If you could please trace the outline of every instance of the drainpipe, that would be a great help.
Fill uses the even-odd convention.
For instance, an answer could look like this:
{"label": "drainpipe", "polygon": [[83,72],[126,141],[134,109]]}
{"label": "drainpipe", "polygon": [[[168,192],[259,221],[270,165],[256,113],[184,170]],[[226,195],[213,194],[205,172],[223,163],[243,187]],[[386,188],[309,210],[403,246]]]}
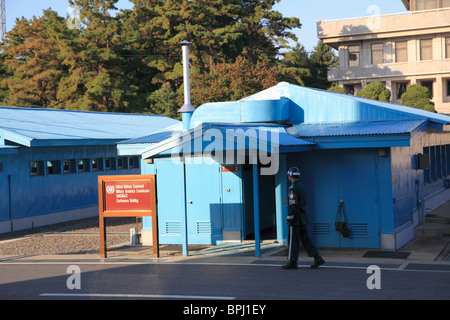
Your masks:
{"label": "drainpipe", "polygon": [[259,178],[258,163],[254,164],[253,165],[253,190],[254,212],[254,223],[255,245],[255,257],[259,258],[260,256],[261,258],[260,236],[260,220],[259,197]]}
{"label": "drainpipe", "polygon": [[189,64],[189,48],[190,42],[185,40],[180,43],[181,47],[182,45],[183,65],[184,91],[184,105],[177,111],[182,114],[182,119],[183,128],[186,132],[191,129],[190,122],[192,115],[195,110],[191,103],[190,96],[190,87]]}
{"label": "drainpipe", "polygon": [[13,228],[12,213],[12,206],[11,199],[12,201],[11,190],[11,176],[9,173],[8,178],[8,185],[9,203],[9,214],[10,226],[11,232],[13,232]]}

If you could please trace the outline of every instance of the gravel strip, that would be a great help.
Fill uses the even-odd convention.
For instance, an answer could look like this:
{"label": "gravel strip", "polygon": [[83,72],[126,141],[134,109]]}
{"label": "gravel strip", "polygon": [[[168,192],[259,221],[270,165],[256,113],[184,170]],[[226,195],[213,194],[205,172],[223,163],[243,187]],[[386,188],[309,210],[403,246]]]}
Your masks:
{"label": "gravel strip", "polygon": [[[16,232],[0,235],[0,255],[16,256],[17,255],[52,255],[99,254],[99,233],[98,218],[87,219],[44,227],[37,228],[30,230]],[[107,247],[130,243],[130,228],[136,228],[136,218],[106,218]],[[142,224],[140,221],[139,227],[140,229]]]}

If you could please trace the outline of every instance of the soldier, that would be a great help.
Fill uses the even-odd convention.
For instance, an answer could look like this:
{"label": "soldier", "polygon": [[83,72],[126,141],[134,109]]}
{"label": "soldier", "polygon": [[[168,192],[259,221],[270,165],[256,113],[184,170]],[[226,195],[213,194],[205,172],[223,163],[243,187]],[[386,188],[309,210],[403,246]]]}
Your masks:
{"label": "soldier", "polygon": [[288,170],[288,178],[291,183],[288,193],[289,203],[289,209],[286,223],[289,225],[289,233],[290,237],[289,242],[288,264],[282,266],[282,269],[297,269],[299,264],[297,264],[299,249],[299,241],[301,241],[309,257],[314,257],[314,262],[311,266],[311,268],[315,269],[325,263],[324,259],[320,256],[318,251],[308,236],[307,231],[308,218],[306,214],[306,190],[304,186],[298,182],[300,176],[300,172],[298,168],[294,167]]}

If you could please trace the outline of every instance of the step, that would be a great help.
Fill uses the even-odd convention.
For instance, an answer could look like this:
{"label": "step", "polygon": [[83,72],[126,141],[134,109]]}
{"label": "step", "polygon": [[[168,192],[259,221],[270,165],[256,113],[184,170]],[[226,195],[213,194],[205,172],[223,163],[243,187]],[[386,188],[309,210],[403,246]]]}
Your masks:
{"label": "step", "polygon": [[417,226],[414,231],[415,233],[415,238],[438,238],[446,236],[450,236],[450,224],[434,223],[425,223],[427,224]]}

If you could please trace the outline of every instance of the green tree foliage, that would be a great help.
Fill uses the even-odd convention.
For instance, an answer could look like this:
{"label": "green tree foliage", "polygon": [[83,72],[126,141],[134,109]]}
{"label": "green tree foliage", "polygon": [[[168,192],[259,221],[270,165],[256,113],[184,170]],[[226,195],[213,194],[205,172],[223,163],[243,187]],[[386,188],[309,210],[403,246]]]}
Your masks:
{"label": "green tree foliage", "polygon": [[388,102],[390,102],[390,96],[391,96],[390,92],[383,83],[379,82],[373,82],[368,84],[365,88],[359,91],[358,90],[357,96],[360,97],[376,100]]}
{"label": "green tree foliage", "polygon": [[422,86],[416,85],[411,85],[403,95],[402,94],[401,101],[402,105],[411,107],[425,110],[426,111],[435,112],[434,104],[431,100],[432,98],[431,94],[427,88]]}
{"label": "green tree foliage", "polygon": [[344,88],[340,87],[337,83],[334,83],[326,90],[335,92],[339,93],[346,94],[346,92]]}
{"label": "green tree foliage", "polygon": [[26,19],[17,19],[15,28],[9,33],[2,46],[3,77],[1,85],[9,91],[5,96],[8,104],[20,106],[55,107],[59,81],[67,69],[62,63],[63,61],[58,49],[58,38],[67,36],[64,29],[65,19],[59,18],[54,11],[49,10],[45,10],[43,16],[39,18],[35,17],[29,21]]}
{"label": "green tree foliage", "polygon": [[316,88],[325,89],[329,88],[331,84],[328,80],[328,69],[338,66],[339,59],[333,51],[331,47],[325,44],[320,40],[314,48],[310,55],[310,75],[307,80],[305,84],[307,86]]}
{"label": "green tree foliage", "polygon": [[330,65],[326,47],[320,46],[310,56],[300,44],[293,48],[288,47],[288,40],[297,41],[292,29],[301,27],[299,19],[286,17],[272,8],[281,0],[129,0],[133,5],[132,9],[116,10],[118,0],[68,0],[68,4],[80,8],[80,28],[69,28],[65,17],[60,17],[53,9],[45,10],[42,16],[31,19],[18,19],[13,29],[9,32],[1,45],[0,62],[0,98],[3,104],[17,106],[30,106],[115,112],[151,112],[178,118],[177,110],[183,103],[183,82],[180,41],[186,40],[190,41],[190,60],[192,79],[192,100],[195,107],[207,102],[236,100],[267,88],[282,80],[305,85],[324,87],[323,83],[316,83],[316,79],[326,80],[326,71],[317,72],[315,67],[326,68]]}
{"label": "green tree foliage", "polygon": [[214,65],[210,72],[201,74],[197,73],[192,76],[192,80],[191,91],[193,104],[199,105],[202,101],[216,102],[221,101],[235,101],[244,98],[244,97],[261,91],[266,88],[276,85],[278,81],[277,77],[279,71],[277,66],[271,66],[265,61],[259,61],[255,64],[251,63],[249,60],[239,56],[234,63],[226,63]]}
{"label": "green tree foliage", "polygon": [[288,82],[305,86],[322,89],[328,89],[332,83],[328,81],[328,70],[338,65],[338,58],[333,51],[332,48],[320,41],[309,54],[302,44],[297,43],[296,46],[289,51],[284,53],[284,56],[280,63],[281,65],[281,79]]}

